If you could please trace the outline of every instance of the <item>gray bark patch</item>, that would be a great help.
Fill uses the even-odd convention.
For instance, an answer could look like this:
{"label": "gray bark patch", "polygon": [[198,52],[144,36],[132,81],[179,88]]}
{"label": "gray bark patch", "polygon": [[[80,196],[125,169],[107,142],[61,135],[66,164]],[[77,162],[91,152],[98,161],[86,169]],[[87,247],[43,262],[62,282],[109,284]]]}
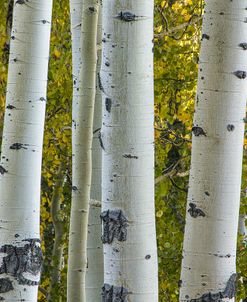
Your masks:
{"label": "gray bark patch", "polygon": [[197,137],[201,136],[205,136],[205,137],[207,136],[206,133],[201,127],[197,126],[193,126],[192,129],[192,133]]}
{"label": "gray bark patch", "polygon": [[108,284],[104,284],[104,285],[102,288],[102,302],[127,302],[127,298],[129,294],[129,292],[126,288],[122,287],[113,286]]}
{"label": "gray bark patch", "polygon": [[11,245],[5,245],[0,248],[0,253],[8,254],[3,258],[3,262],[0,268],[0,274],[7,274],[15,278],[19,284],[27,285],[31,286],[40,284],[39,282],[28,279],[24,277],[23,273],[28,273],[34,276],[38,276],[40,274],[42,265],[42,252],[40,246],[40,239],[25,239],[24,242],[29,242],[24,245],[25,246],[19,247]]}
{"label": "gray bark patch", "polygon": [[200,217],[204,217],[206,216],[204,212],[200,209],[196,207],[197,206],[193,203],[189,203],[189,207],[190,207],[188,211],[191,216],[191,217],[196,218],[202,216]]}
{"label": "gray bark patch", "polygon": [[232,73],[238,78],[241,79],[245,79],[247,75],[246,71],[241,71],[239,70]]}
{"label": "gray bark patch", "polygon": [[187,301],[191,302],[222,302],[224,298],[225,299],[232,299],[235,297],[236,293],[236,288],[237,274],[232,274],[227,282],[226,286],[223,292],[213,293],[210,292],[205,294],[201,297],[197,299],[193,299]]}
{"label": "gray bark patch", "polygon": [[103,229],[102,242],[105,244],[111,244],[115,238],[119,241],[126,241],[127,239],[127,233],[128,221],[124,214],[123,214],[122,210],[107,210],[109,211],[104,211],[100,216],[103,223]]}
{"label": "gray bark patch", "polygon": [[112,102],[113,101],[109,98],[106,98],[105,101],[105,103],[106,110],[109,114],[111,112]]}
{"label": "gray bark patch", "polygon": [[0,173],[3,175],[8,172],[1,164],[0,167]]}
{"label": "gray bark patch", "polygon": [[7,278],[1,278],[0,281],[0,293],[6,293],[14,289],[12,282]]}

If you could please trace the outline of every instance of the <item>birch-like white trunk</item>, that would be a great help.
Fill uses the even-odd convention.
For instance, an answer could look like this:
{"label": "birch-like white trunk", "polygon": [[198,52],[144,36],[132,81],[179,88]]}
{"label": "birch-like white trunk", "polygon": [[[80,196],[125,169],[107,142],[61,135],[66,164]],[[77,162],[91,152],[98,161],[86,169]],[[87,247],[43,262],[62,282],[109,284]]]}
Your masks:
{"label": "birch-like white trunk", "polygon": [[79,96],[73,99],[73,109],[72,152],[72,180],[73,184],[69,243],[68,273],[67,292],[67,302],[86,302],[85,285],[85,278],[87,266],[87,243],[88,221],[90,195],[92,162],[91,153],[93,133],[93,120],[96,83],[97,45],[97,25],[99,4],[97,0],[84,0],[82,6],[81,37],[81,41],[80,45],[81,51],[79,82],[77,89]]}
{"label": "birch-like white trunk", "polygon": [[181,280],[180,301],[235,301],[236,284],[236,249],[241,181],[243,141],[247,90],[247,23],[247,1],[206,0],[205,15],[204,14],[199,70],[199,79],[193,128],[192,153],[192,160],[189,187],[186,224],[184,241]]}
{"label": "birch-like white trunk", "polygon": [[[94,116],[94,124],[93,128],[94,132],[92,148],[92,172],[91,195],[91,199],[89,215],[88,232],[88,241],[87,245],[88,259],[88,269],[86,275],[86,292],[87,302],[97,302],[101,301],[101,290],[104,278],[103,265],[103,248],[101,238],[101,223],[100,219],[101,209],[101,188],[102,156],[102,150],[98,138],[100,131],[102,120],[102,98],[97,75],[96,80],[96,92]],[[99,74],[101,65],[101,57],[102,53],[101,49],[102,45],[102,37],[101,6],[100,6],[98,22],[97,45],[98,51],[97,70],[97,74]]]}
{"label": "birch-like white trunk", "polygon": [[103,149],[102,200],[103,211],[101,215],[102,223],[102,240],[104,244],[104,284],[102,294],[102,301],[117,301],[158,302],[157,258],[154,205],[154,157],[153,112],[153,56],[152,52],[153,24],[153,1],[147,0],[138,1],[134,0],[104,0],[103,5],[103,50],[102,67],[100,76],[101,88],[103,95],[103,123],[100,140]]}
{"label": "birch-like white trunk", "polygon": [[52,5],[52,0],[18,0],[14,1],[13,23],[11,39],[7,91],[0,169],[0,295],[0,299],[7,302],[20,301],[27,301],[32,302],[37,301],[37,293],[42,261],[39,226],[40,218],[40,188],[43,135],[46,101],[47,78]]}

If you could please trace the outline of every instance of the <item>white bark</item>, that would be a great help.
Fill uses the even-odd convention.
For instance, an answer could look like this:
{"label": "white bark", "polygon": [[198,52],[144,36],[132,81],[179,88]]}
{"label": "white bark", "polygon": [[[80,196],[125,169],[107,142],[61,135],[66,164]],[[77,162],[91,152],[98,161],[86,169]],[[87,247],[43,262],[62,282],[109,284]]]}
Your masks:
{"label": "white bark", "polygon": [[92,161],[91,154],[93,131],[93,119],[95,95],[97,54],[97,25],[99,4],[97,0],[84,0],[82,8],[81,39],[81,70],[79,78],[78,97],[73,99],[73,120],[72,143],[73,152],[72,165],[72,180],[73,184],[71,214],[69,241],[68,276],[67,291],[67,302],[77,302],[86,301],[85,292],[85,277],[87,265],[87,234],[91,179]]}
{"label": "white bark", "polygon": [[208,0],[206,3],[203,27],[199,69],[199,79],[194,120],[192,150],[192,160],[189,187],[187,213],[182,262],[180,301],[235,301],[235,290],[234,285],[236,277],[236,249],[241,179],[244,124],[247,90],[247,81],[246,77],[247,65],[247,55],[246,46],[247,28],[246,24],[247,12],[247,1]]}
{"label": "white bark", "polygon": [[[102,161],[102,151],[98,137],[102,121],[102,97],[98,82],[98,75],[96,79],[97,85],[94,115],[94,124],[93,128],[94,132],[92,148],[92,172],[91,195],[91,199],[89,215],[88,234],[88,244],[87,248],[88,254],[88,269],[86,275],[86,292],[87,302],[94,302],[101,301],[101,290],[104,278],[103,267],[103,248],[101,240],[101,223],[100,219],[101,207],[101,183]],[[99,11],[97,41],[98,54],[97,67],[97,75],[100,71],[101,61],[102,50],[101,52],[102,42],[102,35],[101,8]]]}
{"label": "white bark", "polygon": [[104,244],[104,274],[103,301],[114,301],[121,296],[121,301],[150,302],[158,301],[156,239],[154,209],[154,173],[153,98],[153,56],[152,52],[153,22],[153,1],[147,0],[138,1],[134,0],[104,0],[103,5],[103,53],[101,75],[101,89],[103,93],[103,124],[101,134],[101,143],[103,148],[102,207],[103,233],[102,237]]}
{"label": "white bark", "polygon": [[43,135],[46,100],[47,77],[51,20],[52,0],[45,0],[39,1],[35,0],[23,1],[17,0],[14,4],[13,23],[11,38],[5,118],[4,123],[0,169],[0,291],[1,300],[8,301],[37,301],[37,292],[42,259],[41,255],[39,226],[40,216],[40,187]]}

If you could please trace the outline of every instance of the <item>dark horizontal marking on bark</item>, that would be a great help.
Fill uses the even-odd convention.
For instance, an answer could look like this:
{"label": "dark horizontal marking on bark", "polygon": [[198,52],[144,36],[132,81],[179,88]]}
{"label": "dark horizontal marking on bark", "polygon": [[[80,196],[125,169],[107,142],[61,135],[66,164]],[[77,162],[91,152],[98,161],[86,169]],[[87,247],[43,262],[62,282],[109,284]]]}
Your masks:
{"label": "dark horizontal marking on bark", "polygon": [[105,148],[103,143],[101,131],[99,131],[98,137],[101,148],[105,151]]}
{"label": "dark horizontal marking on bark", "polygon": [[215,256],[215,257],[224,258],[229,258],[232,256],[230,254],[224,255],[219,254],[215,253],[216,254],[209,254]]}
{"label": "dark horizontal marking on bark", "polygon": [[0,167],[0,173],[3,175],[8,172],[1,164]]}
{"label": "dark horizontal marking on bark", "polygon": [[10,148],[10,149],[14,150],[27,149],[25,146],[27,146],[27,144],[17,143],[15,143],[11,145]]}
{"label": "dark horizontal marking on bark", "polygon": [[109,98],[106,98],[105,101],[105,103],[106,110],[109,114],[111,112],[112,102],[113,101]]}
{"label": "dark horizontal marking on bark", "polygon": [[204,212],[200,209],[196,207],[197,206],[193,203],[189,203],[189,207],[190,207],[188,211],[191,216],[191,217],[196,218],[202,216],[200,217],[204,217],[206,216]]}
{"label": "dark horizontal marking on bark", "polygon": [[40,21],[42,22],[40,23],[47,24],[45,23],[50,23],[50,22],[44,19]]}
{"label": "dark horizontal marking on bark", "polygon": [[247,75],[246,71],[236,71],[232,73],[238,78],[241,79],[245,79]]}
{"label": "dark horizontal marking on bark", "polygon": [[104,284],[103,288],[102,286],[102,302],[127,302],[127,298],[130,293],[127,289],[123,287],[119,287],[107,284]]}
{"label": "dark horizontal marking on bark", "polygon": [[125,22],[130,22],[137,21],[139,19],[143,17],[144,16],[138,16],[130,12],[123,12],[121,11],[115,18]]}
{"label": "dark horizontal marking on bark", "polygon": [[0,293],[6,293],[14,289],[12,282],[7,278],[1,278],[0,281]]}
{"label": "dark horizontal marking on bark", "polygon": [[200,136],[204,135],[202,136],[207,136],[206,133],[201,127],[197,126],[193,126],[192,128],[192,132],[196,137]]}
{"label": "dark horizontal marking on bark", "polygon": [[230,124],[227,125],[227,130],[230,132],[234,131],[235,127],[234,125]]}
{"label": "dark horizontal marking on bark", "polygon": [[40,99],[39,100],[43,102],[47,101],[46,100],[44,97],[40,97]]}
{"label": "dark horizontal marking on bark", "polygon": [[16,108],[16,107],[10,104],[6,106],[6,108],[11,110]]}
{"label": "dark horizontal marking on bark", "polygon": [[224,299],[232,299],[235,297],[236,293],[236,288],[237,274],[232,274],[227,282],[226,286],[223,292],[213,293],[210,292],[205,294],[199,298],[195,299],[188,300],[188,302],[221,302],[223,298]]}
{"label": "dark horizontal marking on bark", "polygon": [[72,190],[75,191],[79,190],[78,189],[77,186],[72,186]]}
{"label": "dark horizontal marking on bark", "polygon": [[240,47],[244,50],[247,50],[247,43],[240,43],[239,46]]}
{"label": "dark horizontal marking on bark", "polygon": [[205,191],[205,195],[210,196],[210,193],[207,191]]}
{"label": "dark horizontal marking on bark", "polygon": [[21,4],[21,5],[26,3],[27,2],[29,1],[27,0],[17,0],[16,3],[17,4]]}
{"label": "dark horizontal marking on bark", "polygon": [[210,36],[206,34],[202,34],[202,40],[206,39],[207,40],[211,39],[210,38]]}
{"label": "dark horizontal marking on bark", "polygon": [[103,212],[102,212],[100,216],[103,223],[103,229],[102,242],[105,244],[111,244],[115,238],[120,242],[128,240],[127,239],[127,233],[128,221],[124,214],[123,214],[122,210],[108,210]]}
{"label": "dark horizontal marking on bark", "polygon": [[244,123],[247,123],[247,118],[245,118],[247,117],[243,118]]}
{"label": "dark horizontal marking on bark", "polygon": [[125,158],[134,159],[138,159],[138,156],[133,155],[129,154],[124,154],[123,157]]}
{"label": "dark horizontal marking on bark", "polygon": [[0,274],[6,274],[15,278],[19,284],[33,286],[38,285],[40,281],[36,281],[28,279],[24,276],[24,273],[28,273],[33,276],[39,276],[41,271],[42,263],[43,258],[42,253],[40,246],[40,239],[26,239],[22,242],[28,242],[23,246],[5,245],[0,248],[0,253],[8,254],[3,257],[2,264],[0,268]]}

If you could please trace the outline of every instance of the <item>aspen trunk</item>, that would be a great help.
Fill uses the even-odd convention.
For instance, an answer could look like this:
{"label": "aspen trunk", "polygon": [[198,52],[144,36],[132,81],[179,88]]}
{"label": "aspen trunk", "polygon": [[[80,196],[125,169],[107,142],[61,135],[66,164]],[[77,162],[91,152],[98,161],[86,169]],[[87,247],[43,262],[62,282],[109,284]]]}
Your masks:
{"label": "aspen trunk", "polygon": [[92,162],[91,154],[93,131],[93,121],[95,94],[95,87],[97,56],[97,25],[99,4],[97,0],[84,0],[82,8],[81,37],[81,51],[79,85],[77,89],[79,96],[73,99],[73,114],[72,147],[73,148],[72,157],[72,180],[73,184],[69,243],[68,273],[67,294],[67,302],[86,302],[85,287],[85,277],[87,266],[87,243],[88,219],[90,195]]}
{"label": "aspen trunk", "polygon": [[246,77],[247,67],[247,27],[245,21],[247,17],[247,1],[206,0],[205,15],[204,14],[199,70],[199,79],[193,128],[192,151],[192,158],[188,198],[181,278],[180,301],[235,301],[236,284],[236,250],[241,180],[245,109],[246,109],[247,83]]}
{"label": "aspen trunk", "polygon": [[46,101],[47,77],[52,5],[52,0],[18,0],[14,2],[13,21],[11,36],[7,92],[0,169],[0,296],[0,300],[9,301],[37,301],[37,292],[42,262],[42,254],[40,246],[40,234],[39,230],[40,214],[40,188],[43,135]]}
{"label": "aspen trunk", "polygon": [[[101,92],[99,88],[98,77],[96,77],[97,86],[95,102],[94,119],[94,124],[93,128],[94,132],[92,148],[92,172],[91,195],[91,199],[89,215],[88,234],[88,243],[87,247],[88,255],[88,269],[86,275],[86,292],[87,302],[97,302],[101,301],[101,290],[104,278],[103,267],[103,248],[101,240],[101,223],[100,219],[101,207],[101,188],[102,156],[102,150],[98,138],[100,131],[102,120],[102,99]],[[101,65],[101,57],[102,53],[101,49],[102,45],[102,35],[101,8],[100,6],[98,23],[97,44],[98,51],[97,70],[97,74],[99,74]]]}
{"label": "aspen trunk", "polygon": [[154,205],[154,166],[153,103],[153,56],[152,52],[153,24],[153,1],[147,0],[140,1],[132,0],[119,1],[115,0],[104,0],[103,5],[103,48],[102,67],[100,77],[101,88],[103,95],[103,123],[100,140],[103,151],[102,201],[103,211],[101,215],[103,232],[102,239],[104,246],[104,283],[101,301],[117,301],[158,302],[157,275],[157,259]]}

